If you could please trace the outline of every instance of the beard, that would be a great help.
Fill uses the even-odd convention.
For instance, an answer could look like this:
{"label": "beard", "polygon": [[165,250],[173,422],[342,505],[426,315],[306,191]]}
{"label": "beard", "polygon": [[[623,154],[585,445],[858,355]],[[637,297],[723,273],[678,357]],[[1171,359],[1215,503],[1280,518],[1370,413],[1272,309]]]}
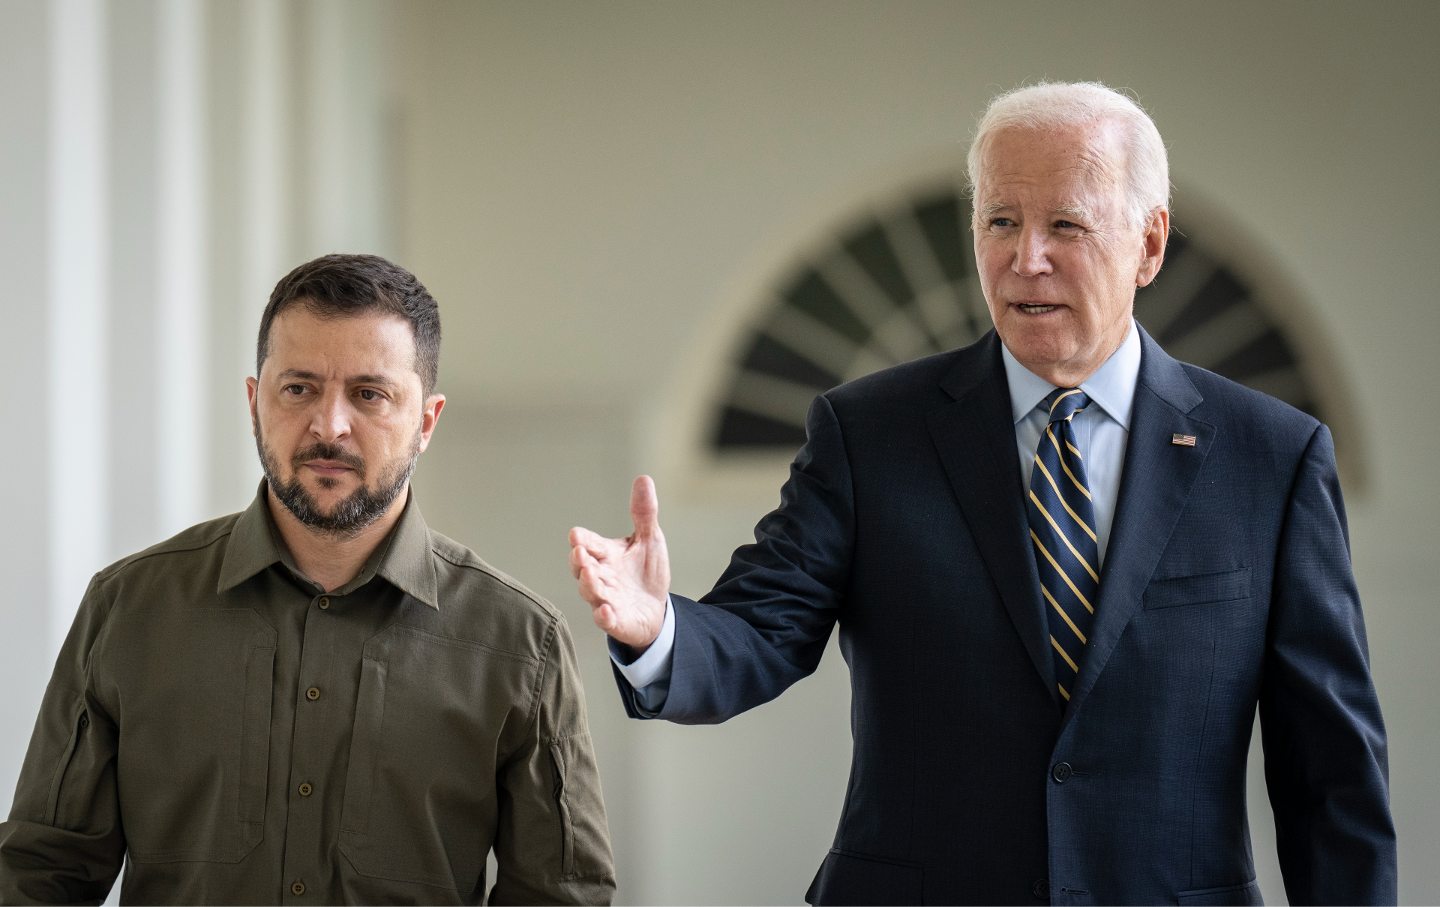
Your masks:
{"label": "beard", "polygon": [[[417,430],[408,453],[388,464],[372,489],[366,482],[366,465],[364,460],[332,444],[318,443],[298,451],[291,459],[291,474],[288,482],[282,479],[279,468],[279,458],[264,443],[263,434],[257,425],[255,434],[257,449],[267,483],[276,497],[297,520],[309,528],[336,537],[354,537],[381,517],[406,487],[415,467],[420,451],[420,434]],[[354,470],[361,483],[359,488],[337,503],[329,513],[324,512],[315,498],[302,484],[298,473],[304,463],[316,459],[325,459],[342,463]],[[322,477],[318,480],[322,487],[330,488],[338,484],[336,478]]]}

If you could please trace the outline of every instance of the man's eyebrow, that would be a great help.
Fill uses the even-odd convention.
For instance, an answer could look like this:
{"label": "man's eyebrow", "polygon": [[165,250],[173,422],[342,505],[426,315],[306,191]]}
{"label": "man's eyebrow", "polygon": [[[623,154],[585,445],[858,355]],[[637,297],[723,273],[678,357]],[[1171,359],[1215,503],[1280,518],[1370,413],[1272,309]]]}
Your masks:
{"label": "man's eyebrow", "polygon": [[[366,373],[349,377],[345,380],[347,384],[368,384],[389,387],[396,386],[397,382],[387,376],[379,374]],[[281,372],[278,377],[282,381],[290,380],[323,381],[323,377],[315,372],[299,369],[288,369]]]}
{"label": "man's eyebrow", "polygon": [[294,379],[315,381],[320,379],[319,375],[315,373],[303,370],[295,369],[285,369],[278,376],[279,380],[285,380]]}
{"label": "man's eyebrow", "polygon": [[1054,210],[1054,214],[1064,217],[1071,218],[1081,221],[1090,221],[1092,218],[1092,210],[1088,206],[1078,203],[1072,203],[1059,206]]}
{"label": "man's eyebrow", "polygon": [[[1085,204],[1076,202],[1059,205],[1051,211],[1052,215],[1064,218],[1071,218],[1081,221],[1089,221],[1093,219],[1093,210]],[[985,222],[1000,212],[1010,207],[1007,203],[991,202],[977,210],[976,218],[978,222]]]}
{"label": "man's eyebrow", "polygon": [[397,382],[387,376],[378,374],[361,374],[349,378],[347,383],[354,384],[369,384],[390,387],[396,386]]}

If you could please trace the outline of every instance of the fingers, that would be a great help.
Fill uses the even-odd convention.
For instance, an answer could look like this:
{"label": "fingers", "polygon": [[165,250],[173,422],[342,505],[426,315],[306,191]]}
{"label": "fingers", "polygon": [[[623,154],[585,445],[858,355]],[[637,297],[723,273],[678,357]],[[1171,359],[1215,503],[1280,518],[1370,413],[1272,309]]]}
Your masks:
{"label": "fingers", "polygon": [[570,530],[569,539],[572,549],[580,548],[585,550],[589,555],[598,560],[603,560],[612,555],[617,548],[623,548],[625,541],[609,539],[583,527],[575,527]]}
{"label": "fingers", "polygon": [[592,608],[592,618],[597,627],[608,634],[615,629],[617,623],[613,609],[607,604]]}
{"label": "fingers", "polygon": [[587,562],[593,562],[593,556],[581,546],[577,545],[572,541],[572,546],[569,559],[572,575],[575,579],[579,579],[583,568]]}
{"label": "fingers", "polygon": [[583,527],[572,527],[569,533],[571,574],[577,580],[579,596],[592,608],[592,619],[597,627],[620,642],[642,648],[653,641],[658,624],[653,618],[657,602],[663,619],[663,599],[669,583],[668,560],[658,522],[658,499],[653,480],[643,474],[633,482],[630,509],[635,533],[628,539],[607,538]]}
{"label": "fingers", "polygon": [[571,549],[572,572],[577,580],[579,596],[592,608],[592,616],[597,626],[609,633],[614,631],[621,625],[621,616],[628,606],[623,604],[626,599],[625,583],[617,578],[612,565],[598,561],[582,546]]}
{"label": "fingers", "polygon": [[647,539],[658,531],[658,498],[653,480],[649,475],[640,475],[633,481],[630,508],[636,539]]}
{"label": "fingers", "polygon": [[619,627],[620,623],[618,611],[608,598],[609,586],[601,575],[599,565],[583,553],[583,549],[575,549],[581,552],[586,562],[577,573],[580,595],[592,608],[592,619],[596,626],[607,634],[613,634]]}

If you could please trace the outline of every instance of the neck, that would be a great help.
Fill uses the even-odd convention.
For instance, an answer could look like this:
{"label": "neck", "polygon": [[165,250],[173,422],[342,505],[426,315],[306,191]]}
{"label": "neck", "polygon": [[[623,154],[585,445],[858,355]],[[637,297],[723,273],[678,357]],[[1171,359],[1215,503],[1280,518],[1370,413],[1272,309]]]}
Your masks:
{"label": "neck", "polygon": [[1098,369],[1092,368],[1088,370],[1039,369],[1029,368],[1033,373],[1058,388],[1077,388],[1092,376]]}
{"label": "neck", "polygon": [[284,506],[267,486],[267,504],[282,541],[301,573],[329,593],[354,579],[367,561],[398,521],[408,498],[408,485],[381,517],[354,535],[339,535],[314,529],[302,523]]}
{"label": "neck", "polygon": [[1033,365],[1015,357],[1030,372],[1058,387],[1065,388],[1077,388],[1097,372],[1112,358],[1128,338],[1131,327],[1128,321],[1125,330],[1121,332],[1119,337],[1098,360],[1084,363],[1064,363],[1054,364],[1038,363]]}

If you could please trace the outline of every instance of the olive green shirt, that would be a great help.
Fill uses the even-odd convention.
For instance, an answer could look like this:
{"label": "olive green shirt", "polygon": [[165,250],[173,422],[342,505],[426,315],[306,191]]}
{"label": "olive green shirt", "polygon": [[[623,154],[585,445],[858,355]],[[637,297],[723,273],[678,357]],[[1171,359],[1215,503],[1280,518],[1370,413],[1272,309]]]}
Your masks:
{"label": "olive green shirt", "polygon": [[498,868],[490,902],[609,903],[615,884],[606,821],[572,641],[560,612],[426,525],[412,497],[394,529],[353,581],[328,595],[298,572],[270,520],[263,481],[259,497],[242,513],[204,523],[99,572],[89,586],[44,698],[8,822],[0,826],[0,902],[101,902],[127,857],[121,900],[130,903],[480,903],[485,895],[487,854],[493,850]]}

